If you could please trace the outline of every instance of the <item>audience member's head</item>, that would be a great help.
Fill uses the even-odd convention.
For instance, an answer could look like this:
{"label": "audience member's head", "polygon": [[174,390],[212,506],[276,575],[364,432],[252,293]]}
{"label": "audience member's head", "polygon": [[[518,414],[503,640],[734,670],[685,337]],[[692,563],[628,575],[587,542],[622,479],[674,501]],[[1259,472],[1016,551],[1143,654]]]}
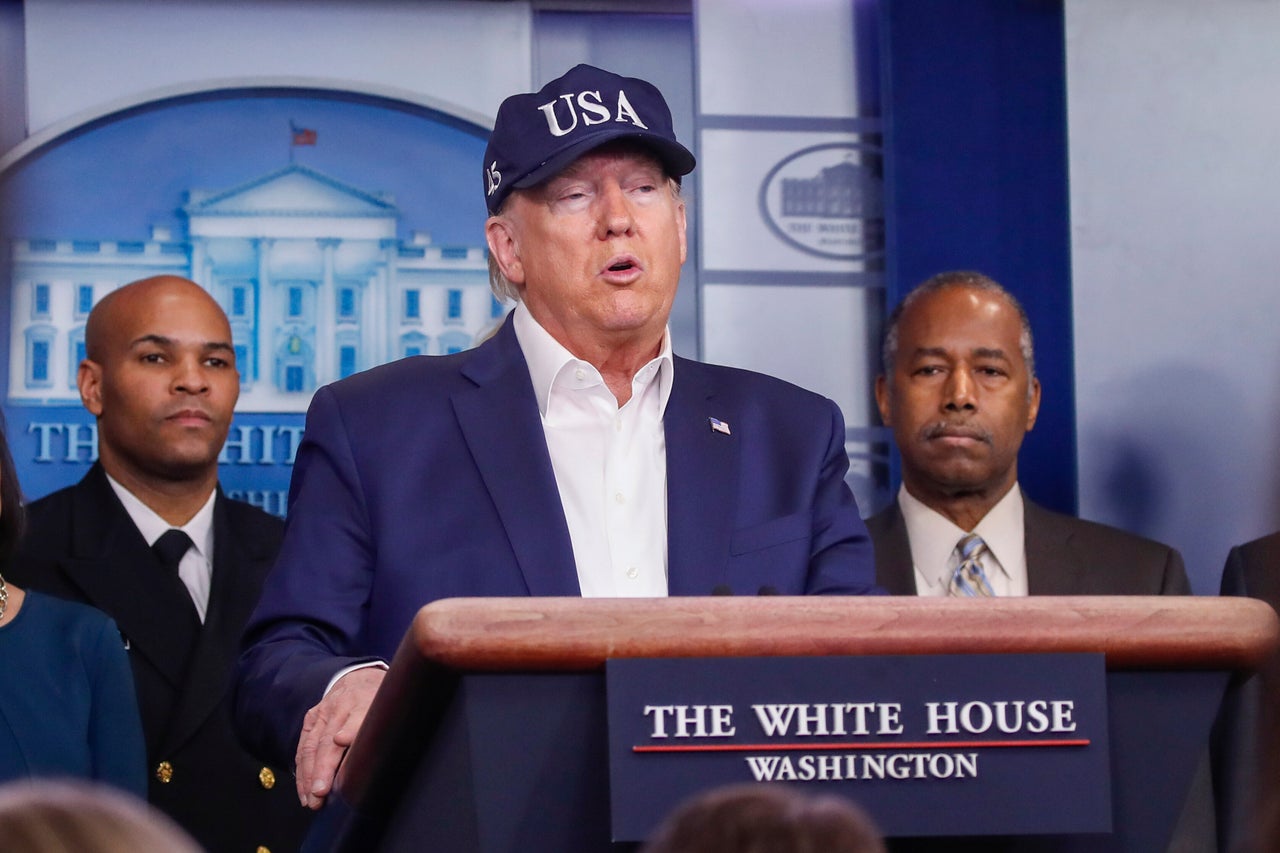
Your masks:
{"label": "audience member's head", "polygon": [[0,847],[8,853],[201,853],[200,847],[166,816],[140,800],[108,787],[69,782],[23,781],[0,786]]}
{"label": "audience member's head", "polygon": [[851,801],[832,795],[808,795],[796,789],[774,784],[746,784],[719,788],[692,798],[671,814],[644,848],[642,853],[882,853],[885,849],[879,833],[870,818]]}

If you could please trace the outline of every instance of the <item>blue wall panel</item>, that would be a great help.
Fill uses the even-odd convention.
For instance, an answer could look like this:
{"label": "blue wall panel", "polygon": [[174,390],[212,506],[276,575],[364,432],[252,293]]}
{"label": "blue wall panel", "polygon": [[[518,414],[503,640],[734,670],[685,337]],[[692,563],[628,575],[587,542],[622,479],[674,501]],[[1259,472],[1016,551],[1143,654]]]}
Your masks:
{"label": "blue wall panel", "polygon": [[1020,460],[1020,481],[1031,498],[1052,508],[1075,513],[1077,497],[1064,31],[1061,0],[885,0],[881,13],[886,155],[887,296],[890,308],[915,284],[945,269],[975,269],[990,275],[1018,296],[1030,315],[1043,394],[1038,424],[1025,442]]}

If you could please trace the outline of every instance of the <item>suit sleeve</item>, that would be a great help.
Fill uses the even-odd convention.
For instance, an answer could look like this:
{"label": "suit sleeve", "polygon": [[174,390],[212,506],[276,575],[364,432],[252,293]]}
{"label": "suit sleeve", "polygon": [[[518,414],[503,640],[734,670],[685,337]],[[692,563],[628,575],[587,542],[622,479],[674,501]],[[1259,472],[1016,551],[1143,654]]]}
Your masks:
{"label": "suit sleeve", "polygon": [[325,387],[314,396],[295,463],[290,492],[290,507],[281,549],[257,607],[246,628],[238,669],[234,708],[237,728],[243,742],[260,757],[291,768],[305,712],[319,702],[331,677],[345,666],[373,659],[358,652],[372,583],[374,552],[359,477],[341,410],[331,389]]}
{"label": "suit sleeve", "polygon": [[[1260,733],[1277,731],[1265,721],[1274,718],[1274,703],[1264,683],[1273,677],[1273,670],[1264,669],[1239,683],[1229,685],[1211,734],[1210,753],[1223,850],[1257,850],[1256,809],[1263,789],[1269,787],[1259,776],[1264,767],[1275,768],[1274,761],[1259,761],[1257,756],[1268,755],[1266,739],[1274,744],[1274,738],[1262,738]],[[1229,551],[1220,582],[1221,596],[1259,597],[1258,590],[1250,588],[1249,563],[1246,546],[1234,546]],[[1273,657],[1271,666],[1275,667],[1277,659]]]}
{"label": "suit sleeve", "polygon": [[108,619],[90,640],[86,653],[91,679],[91,699],[89,741],[94,778],[145,799],[147,795],[146,758],[140,715],[130,666],[119,631],[114,622]]}
{"label": "suit sleeve", "polygon": [[1169,554],[1165,567],[1160,594],[1165,595],[1190,595],[1192,592],[1181,554],[1175,549],[1169,549]]}
{"label": "suit sleeve", "polygon": [[1246,584],[1245,562],[1243,557],[1242,550],[1238,545],[1231,548],[1226,561],[1220,581],[1220,595],[1227,596],[1246,596],[1250,594]]}
{"label": "suit sleeve", "polygon": [[875,564],[872,544],[853,495],[845,480],[848,469],[848,458],[845,448],[845,426],[842,414],[834,402],[827,400],[829,436],[826,451],[819,474],[814,502],[812,547],[805,594],[885,594],[875,583]]}

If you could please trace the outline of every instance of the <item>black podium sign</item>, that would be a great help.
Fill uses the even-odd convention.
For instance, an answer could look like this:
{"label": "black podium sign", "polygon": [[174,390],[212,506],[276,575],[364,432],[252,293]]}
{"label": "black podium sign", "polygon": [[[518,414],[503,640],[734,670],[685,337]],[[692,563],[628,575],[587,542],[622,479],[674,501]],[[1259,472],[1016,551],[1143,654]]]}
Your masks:
{"label": "black podium sign", "polygon": [[613,841],[641,841],[685,798],[722,784],[782,782],[849,797],[868,810],[886,835],[997,835],[1099,833],[1111,831],[1111,790],[1104,657],[1099,654],[610,660],[606,667]]}

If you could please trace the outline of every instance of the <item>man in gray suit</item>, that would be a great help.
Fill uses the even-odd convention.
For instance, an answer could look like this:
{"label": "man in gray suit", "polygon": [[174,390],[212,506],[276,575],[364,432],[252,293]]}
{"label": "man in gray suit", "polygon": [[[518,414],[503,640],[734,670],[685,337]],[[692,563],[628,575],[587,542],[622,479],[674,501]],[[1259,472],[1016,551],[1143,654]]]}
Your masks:
{"label": "man in gray suit", "polygon": [[1181,556],[1172,548],[1110,527],[1051,512],[1025,498],[1017,483],[1017,456],[1025,433],[1034,427],[1040,400],[1029,321],[1020,303],[994,280],[975,272],[949,272],[929,279],[909,293],[889,317],[883,349],[884,373],[878,377],[874,391],[883,420],[891,428],[902,459],[902,485],[893,504],[866,522],[875,547],[877,583],[893,595],[968,595],[1188,594],[1190,589]]}
{"label": "man in gray suit", "polygon": [[[891,428],[902,458],[902,485],[893,504],[865,522],[874,544],[877,585],[895,595],[1129,595],[1190,594],[1190,587],[1180,553],[1168,546],[1107,526],[1052,512],[1025,498],[1017,482],[1017,457],[1024,435],[1034,427],[1041,397],[1029,321],[1019,301],[996,282],[977,272],[947,272],[927,280],[906,296],[888,318],[882,354],[884,370],[875,383],[876,400],[884,423]],[[1168,851],[1214,851],[1214,811],[1206,756],[1194,779]],[[927,842],[919,846],[893,849],[938,850]]]}

